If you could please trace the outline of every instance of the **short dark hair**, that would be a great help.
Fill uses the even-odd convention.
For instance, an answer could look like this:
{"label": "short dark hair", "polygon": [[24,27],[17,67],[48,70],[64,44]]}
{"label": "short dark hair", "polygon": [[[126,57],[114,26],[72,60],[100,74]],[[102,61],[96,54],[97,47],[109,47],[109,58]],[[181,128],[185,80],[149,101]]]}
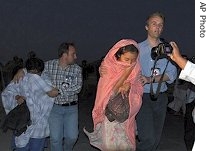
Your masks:
{"label": "short dark hair", "polygon": [[69,50],[68,50],[70,46],[74,47],[75,49],[75,44],[72,42],[63,42],[65,43],[61,43],[58,49],[58,56],[59,58],[63,56],[62,55],[65,53],[68,53]]}
{"label": "short dark hair", "polygon": [[131,45],[127,45],[120,48],[119,49],[115,54],[116,59],[119,59],[121,55],[127,52],[137,53],[138,55],[139,51],[133,44],[129,44]]}
{"label": "short dark hair", "polygon": [[146,19],[146,25],[148,25],[148,23],[149,19],[155,16],[157,16],[161,18],[162,18],[163,22],[165,22],[165,16],[163,15],[164,14],[158,11],[155,12],[149,15]]}
{"label": "short dark hair", "polygon": [[26,60],[25,65],[25,66],[27,70],[28,71],[33,70],[37,70],[37,73],[41,73],[44,69],[44,61],[38,58],[33,57],[35,58],[30,58]]}

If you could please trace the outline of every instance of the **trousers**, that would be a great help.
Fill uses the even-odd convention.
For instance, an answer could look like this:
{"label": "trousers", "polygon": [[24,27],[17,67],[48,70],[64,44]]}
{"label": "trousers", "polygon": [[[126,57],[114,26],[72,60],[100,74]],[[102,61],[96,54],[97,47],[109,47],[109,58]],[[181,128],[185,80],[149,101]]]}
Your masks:
{"label": "trousers", "polygon": [[62,106],[54,104],[54,105],[51,111],[49,119],[50,137],[50,145],[51,151],[72,151],[75,144],[78,138],[78,132],[79,134],[78,125],[78,105],[66,106]]}
{"label": "trousers", "polygon": [[137,151],[155,151],[157,148],[159,144],[163,128],[165,120],[166,112],[167,110],[168,98],[166,93],[161,93],[156,101],[152,101],[149,93],[144,93],[143,96],[142,101],[142,105],[139,112],[136,117],[137,125],[138,136],[140,141],[141,142],[137,143]]}

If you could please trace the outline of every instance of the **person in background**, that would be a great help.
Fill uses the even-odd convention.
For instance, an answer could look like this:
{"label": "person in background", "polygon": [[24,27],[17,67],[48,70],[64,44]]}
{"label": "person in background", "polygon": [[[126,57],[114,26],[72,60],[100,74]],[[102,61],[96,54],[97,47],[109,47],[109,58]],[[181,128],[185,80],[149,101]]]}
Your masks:
{"label": "person in background", "polygon": [[82,60],[82,66],[81,64],[82,70],[83,84],[83,85],[82,89],[80,93],[82,97],[87,97],[88,95],[89,86],[88,85],[88,75],[89,77],[88,69],[87,60]]}
{"label": "person in background", "polygon": [[[154,12],[146,19],[146,23],[145,28],[147,32],[147,39],[144,41],[138,44],[140,52],[140,62],[142,67],[142,71],[140,80],[144,86],[144,91],[142,101],[142,106],[136,118],[137,122],[138,132],[138,136],[140,141],[137,145],[137,151],[156,151],[158,147],[160,140],[164,124],[167,108],[168,101],[168,97],[166,92],[168,88],[167,87],[166,83],[173,83],[176,78],[177,74],[177,70],[175,66],[165,57],[161,59],[157,60],[155,68],[153,68],[155,60],[152,59],[151,54],[151,48],[158,46],[158,44],[162,42],[160,38],[164,28],[165,18],[163,14],[159,12]],[[157,92],[157,88],[160,81],[161,85],[158,98],[154,101],[151,97],[150,88],[152,82],[154,92]],[[162,75],[163,77],[162,81],[160,80]],[[165,69],[165,73],[163,73]]]}
{"label": "person in background", "polygon": [[192,151],[194,145],[195,137],[195,130],[194,115],[194,111],[193,113],[195,106],[195,85],[189,82],[187,82],[188,84],[188,86],[186,98],[186,113],[184,117],[184,139],[187,150],[188,151]]}
{"label": "person in background", "polygon": [[100,77],[100,71],[99,71],[101,63],[102,63],[105,57],[106,56],[102,56],[98,62],[97,61],[96,67],[96,71],[97,83]]}
{"label": "person in background", "polygon": [[10,83],[10,82],[13,78],[15,74],[16,71],[17,73],[18,69],[23,68],[23,63],[24,63],[22,58],[19,57],[15,55],[12,60],[9,60],[4,66],[3,71],[3,75],[5,82],[5,86]]}
{"label": "person in background", "polygon": [[[45,62],[45,67],[42,76],[46,78],[50,79],[54,87],[58,88],[59,94],[55,99],[55,101],[49,117],[50,131],[50,151],[72,151],[75,144],[78,138],[79,131],[78,128],[78,95],[81,90],[83,81],[82,80],[82,69],[79,65],[75,63],[76,57],[77,59],[76,52],[76,48],[74,43],[70,42],[64,42],[59,45],[58,51],[58,59],[55,59]],[[14,81],[18,81],[24,75],[23,70],[20,70],[16,76],[14,77]]]}
{"label": "person in background", "polygon": [[195,114],[195,72],[195,58],[193,57],[190,62],[190,60],[188,60],[182,56],[179,49],[177,44],[174,42],[170,42],[170,43],[173,48],[173,49],[172,53],[168,54],[168,55],[182,70],[180,74],[179,73],[179,78],[184,80],[190,82],[188,88],[186,98],[187,98],[186,103],[186,110],[184,126],[185,133],[184,135],[184,139],[186,146],[187,150],[191,151],[194,145],[195,137]]}
{"label": "person in background", "polygon": [[31,58],[26,61],[26,67],[27,73],[21,81],[17,84],[12,81],[10,83],[3,91],[1,95],[2,97],[2,101],[6,114],[7,114],[14,108],[18,105],[23,103],[25,100],[30,112],[31,124],[24,133],[19,136],[13,137],[12,147],[14,147],[15,151],[43,151],[46,138],[49,136],[49,128],[48,119],[52,108],[54,103],[54,99],[58,94],[58,89],[52,87],[52,85],[49,81],[47,82],[41,78],[41,74],[44,69],[44,63],[41,59],[35,58]]}
{"label": "person in background", "polygon": [[[186,97],[187,91],[189,84],[188,84],[189,82],[179,79],[179,75],[181,71],[181,69],[178,65],[177,67],[177,70],[178,72],[173,89],[173,99],[172,101],[168,103],[168,112],[174,115],[183,115],[184,117],[186,110]],[[187,56],[183,55],[182,56],[186,58],[187,58]]]}
{"label": "person in background", "polygon": [[[85,134],[89,137],[90,143],[92,145],[103,151],[119,150],[124,151],[136,151],[136,145],[135,136],[136,124],[135,117],[139,110],[141,106],[142,101],[141,100],[143,88],[139,80],[141,69],[138,57],[140,56],[137,43],[133,40],[129,39],[122,39],[113,46],[105,57],[101,65],[106,68],[105,70],[106,72],[100,78],[98,84],[97,91],[94,108],[93,107],[92,115],[94,126],[94,131],[91,133],[84,129]],[[130,110],[128,119],[121,123],[115,120],[111,122],[105,115],[105,108],[108,103],[109,99],[119,93],[125,97],[128,97],[130,106]]]}
{"label": "person in background", "polygon": [[4,69],[3,71],[4,66],[0,61],[0,91],[2,91],[5,87],[4,73]]}

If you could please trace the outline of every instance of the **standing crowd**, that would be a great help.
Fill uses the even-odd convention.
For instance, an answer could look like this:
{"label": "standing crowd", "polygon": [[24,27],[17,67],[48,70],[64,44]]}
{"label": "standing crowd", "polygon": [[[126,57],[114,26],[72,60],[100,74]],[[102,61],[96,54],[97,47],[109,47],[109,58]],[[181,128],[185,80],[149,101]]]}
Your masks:
{"label": "standing crowd", "polygon": [[[178,46],[175,42],[168,43],[172,52],[165,54],[161,54],[155,50],[156,58],[151,57],[151,50],[155,49],[159,51],[159,44],[167,43],[160,37],[164,29],[165,18],[163,14],[159,12],[154,12],[146,18],[145,27],[147,34],[146,39],[139,43],[132,39],[123,39],[118,41],[108,52],[99,66],[99,78],[94,106],[92,111],[93,125],[93,131],[89,132],[84,128],[84,133],[87,135],[91,145],[103,151],[156,151],[160,142],[167,110],[168,100],[167,92],[168,88],[167,85],[173,83],[177,77],[177,70],[175,62],[181,69],[179,77],[190,82],[195,83],[194,72],[195,67],[193,63],[187,60],[181,56]],[[6,87],[1,94],[3,105],[7,114],[12,111],[15,107],[25,102],[30,112],[30,117],[31,123],[24,132],[17,136],[14,129],[12,142],[12,146],[15,151],[43,151],[45,146],[46,138],[50,137],[50,147],[51,151],[72,151],[79,135],[78,124],[78,95],[82,88],[85,77],[82,69],[75,61],[77,57],[75,44],[70,42],[63,42],[58,49],[58,58],[44,62],[35,56],[29,58],[26,62],[23,68],[19,69],[12,80]],[[111,100],[127,102],[129,107],[121,109],[122,103],[115,106],[113,113],[108,107]],[[190,145],[186,144],[188,150],[192,150],[194,140]],[[136,144],[136,137],[141,141]]]}

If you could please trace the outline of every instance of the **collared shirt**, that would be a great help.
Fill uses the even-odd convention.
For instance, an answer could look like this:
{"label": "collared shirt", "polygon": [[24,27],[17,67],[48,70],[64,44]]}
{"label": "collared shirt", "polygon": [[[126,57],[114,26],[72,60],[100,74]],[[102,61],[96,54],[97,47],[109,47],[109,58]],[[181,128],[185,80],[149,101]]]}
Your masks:
{"label": "collared shirt", "polygon": [[59,60],[57,59],[53,59],[55,60],[52,60],[45,62],[45,68],[43,73],[42,76],[49,79],[52,82],[53,86],[59,89],[60,93],[55,99],[55,103],[57,104],[61,104],[68,103],[74,101],[78,101],[78,94],[80,91],[82,87],[82,69],[79,65],[75,64],[69,65],[65,68],[63,68],[60,66],[59,65]]}
{"label": "collared shirt", "polygon": [[[151,57],[151,49],[152,49],[150,45],[149,44],[148,40],[146,40],[138,44],[139,45],[140,55],[140,59],[142,70],[142,75],[147,76],[145,77],[150,77],[152,73],[152,69],[154,65],[154,61]],[[168,63],[167,68],[166,68],[167,61],[169,61],[165,58],[161,59],[159,59],[156,64],[155,69],[154,71],[156,75],[158,75],[162,74],[165,68],[167,69],[166,70],[165,73],[169,78],[171,80],[167,81],[168,84],[173,83],[177,76],[177,70],[175,66],[170,62]],[[165,81],[164,83],[163,81],[160,90],[160,92],[164,92],[167,90],[167,86]],[[150,93],[150,84],[145,84],[144,87],[144,93]],[[153,88],[155,94],[157,89],[158,84],[159,83],[153,83]]]}
{"label": "collared shirt", "polygon": [[30,112],[30,115],[32,123],[27,129],[26,132],[17,137],[15,137],[15,142],[17,147],[24,147],[28,142],[30,138],[43,138],[49,136],[49,129],[48,118],[51,110],[54,103],[54,98],[49,97],[46,93],[52,89],[52,86],[48,83],[45,82],[39,75],[27,73],[21,81],[17,84],[16,85],[13,81],[6,87],[2,93],[2,100],[6,113],[10,111],[17,105],[17,101],[15,100],[15,96],[18,95],[25,96],[26,98],[26,102]]}
{"label": "collared shirt", "polygon": [[187,63],[184,68],[181,72],[179,76],[179,78],[193,83],[194,85],[195,83],[195,64],[189,61],[187,61]]}

